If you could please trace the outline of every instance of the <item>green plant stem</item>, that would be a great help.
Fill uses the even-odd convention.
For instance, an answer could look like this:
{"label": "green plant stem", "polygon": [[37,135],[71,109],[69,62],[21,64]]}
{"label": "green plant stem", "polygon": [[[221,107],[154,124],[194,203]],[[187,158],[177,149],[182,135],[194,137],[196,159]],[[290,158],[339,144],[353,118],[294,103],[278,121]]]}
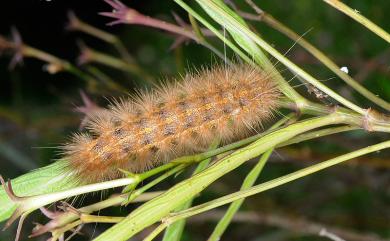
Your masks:
{"label": "green plant stem", "polygon": [[[231,203],[231,204],[223,217],[219,221],[217,225],[208,239],[208,241],[220,241],[221,237],[231,222],[234,216],[241,206],[245,199],[240,199]],[[253,169],[249,173],[246,177],[241,187],[241,190],[244,190],[248,188],[252,187],[262,171],[265,164],[269,158],[273,151],[273,149],[270,149],[263,154]],[[175,223],[171,225],[174,225],[176,222]]]}
{"label": "green plant stem", "polygon": [[305,105],[306,101],[302,96],[297,93],[279,73],[270,62],[266,56],[262,52],[251,40],[239,33],[238,34],[230,29],[229,27],[223,23],[219,23],[228,30],[235,40],[252,58],[250,58],[245,54],[215,28],[206,20],[202,17],[185,3],[181,0],[174,0],[178,4],[190,14],[209,29],[229,47],[237,54],[246,62],[253,65],[253,59],[268,72],[273,75],[273,76],[278,82],[279,87],[286,96],[295,101],[297,105],[301,106]]}
{"label": "green plant stem", "polygon": [[[119,204],[126,205],[132,202],[138,201],[137,202],[149,200],[161,194],[161,192],[156,192],[150,193],[141,198],[140,198],[143,193],[157,184],[169,177],[179,172],[185,168],[189,164],[182,164],[173,168],[157,178],[156,178],[144,186],[138,189],[131,192],[130,195],[127,193],[109,198],[103,201],[78,209],[78,213],[72,212],[65,212],[52,221],[47,225],[52,229],[62,230],[64,233],[70,229],[61,228],[67,226],[71,223],[77,222],[77,219],[81,219],[82,215],[87,215],[93,212],[112,206],[121,205]],[[51,230],[45,230],[43,231],[39,231],[35,236],[40,235]],[[144,180],[144,179],[136,177],[134,183],[138,183],[140,179]],[[96,220],[96,222],[100,222],[102,220]],[[72,225],[68,226],[74,228]]]}
{"label": "green plant stem", "polygon": [[[185,220],[180,220],[182,221],[177,222],[166,229],[166,231],[164,234],[163,241],[180,241],[185,225]],[[194,169],[193,175],[195,175],[204,170],[209,164],[212,158],[208,158],[199,163],[195,170]],[[181,206],[176,209],[175,210],[175,211],[179,211],[184,210],[192,206],[192,202],[193,200],[191,199]],[[219,140],[213,143],[209,149],[215,149],[219,144]]]}
{"label": "green plant stem", "polygon": [[82,50],[81,59],[85,58],[85,62],[93,62],[102,64],[128,73],[136,75],[140,79],[144,80],[150,84],[153,84],[154,82],[153,78],[146,72],[136,64],[123,61],[123,60],[99,51],[90,48],[83,45]]}
{"label": "green plant stem", "polygon": [[279,21],[269,14],[259,9],[258,16],[254,15],[255,18],[250,18],[253,20],[263,21],[264,22],[273,28],[282,33],[294,41],[295,41],[315,57],[322,63],[332,71],[346,83],[354,89],[363,96],[384,109],[390,111],[390,103],[389,103],[371,92],[347,74],[340,70],[340,67],[329,58],[321,51],[288,27]]}
{"label": "green plant stem", "polygon": [[179,172],[185,168],[189,164],[183,164],[179,165],[153,180],[146,185],[134,191],[129,194],[124,194],[115,196],[94,204],[78,209],[78,213],[72,212],[66,212],[62,214],[56,218],[47,225],[51,229],[42,231],[34,235],[37,236],[52,230],[57,230],[56,233],[58,236],[60,231],[64,233],[70,230],[62,227],[74,228],[73,227],[72,223],[77,223],[81,220],[80,224],[92,222],[97,222],[116,223],[122,220],[124,218],[114,217],[104,217],[100,219],[100,216],[88,215],[91,213],[112,206],[121,205],[126,205],[132,202],[143,200],[144,201],[149,200],[157,196],[163,192],[156,192],[150,193],[144,197],[140,199],[139,197],[146,191],[167,178]]}
{"label": "green plant stem", "polygon": [[390,34],[385,31],[380,27],[359,13],[359,11],[352,9],[348,6],[339,0],[322,0],[326,3],[347,15],[364,26],[370,30],[389,43],[390,43]]}
{"label": "green plant stem", "polygon": [[132,191],[128,198],[123,204],[127,204],[132,201],[140,195],[149,189],[156,185],[170,176],[174,175],[174,174],[178,173],[184,169],[189,165],[187,164],[180,164],[182,165],[178,165],[160,176],[159,177],[154,179],[147,184],[140,188],[134,191]]}
{"label": "green plant stem", "polygon": [[123,220],[125,218],[123,217],[102,216],[92,215],[86,214],[82,214],[80,217],[80,221],[83,223],[117,223]]}
{"label": "green plant stem", "polygon": [[348,125],[344,126],[327,128],[315,131],[313,131],[301,134],[277,146],[278,148],[302,142],[308,140],[338,133],[362,129],[359,127]]}
{"label": "green plant stem", "polygon": [[[49,225],[51,229],[44,232],[39,232],[41,233],[34,235],[36,236],[40,235],[48,231],[58,230],[56,231],[58,234],[60,229],[64,233],[70,229],[66,229],[62,228],[65,227],[72,223],[80,221],[80,215],[84,215],[92,213],[109,207],[116,206],[120,205],[127,200],[129,194],[122,194],[120,195],[116,195],[111,197],[107,199],[93,204],[77,209],[79,213],[71,212],[65,212],[56,217],[55,220],[50,221],[51,224]],[[152,192],[144,193],[138,196],[131,201],[131,203],[148,201],[161,194],[161,191]],[[72,227],[74,226],[69,226]]]}
{"label": "green plant stem", "polygon": [[65,226],[55,230],[52,232],[52,236],[50,240],[51,241],[55,241],[59,240],[64,233],[69,230],[73,230],[77,227],[81,225],[82,225],[81,220],[78,220],[78,221],[71,223]]}
{"label": "green plant stem", "polygon": [[[237,200],[230,205],[227,211],[223,217],[219,221],[213,232],[208,240],[219,240],[222,235],[230,223],[232,219],[241,206],[244,200]],[[242,183],[241,189],[245,189],[251,187],[257,179],[261,172],[265,164],[269,158],[273,151],[273,148],[264,153],[261,157],[258,162],[252,170],[248,174],[244,180],[243,185]],[[274,124],[269,130],[274,130],[287,122],[293,121],[294,115],[290,114],[290,115],[286,116]]]}
{"label": "green plant stem", "polygon": [[[175,163],[198,162],[211,157],[233,150],[251,143],[270,133],[276,129],[277,129],[283,124],[291,120],[295,115],[296,114],[290,114],[285,116],[273,125],[272,128],[266,131],[239,141],[223,146],[219,148],[207,151],[206,152],[191,156],[188,156],[180,157],[174,160],[170,163],[169,162],[169,166],[175,165]],[[165,167],[163,168],[167,168],[169,167]]]}
{"label": "green plant stem", "polygon": [[164,229],[170,226],[171,225],[160,224],[162,225],[158,225],[157,228],[154,229],[149,235],[145,237],[142,241],[151,241],[157,237]]}
{"label": "green plant stem", "polygon": [[272,180],[252,187],[248,189],[239,191],[208,202],[177,213],[173,213],[163,220],[163,223],[155,230],[162,230],[169,225],[179,220],[187,218],[192,216],[218,207],[241,199],[247,197],[257,194],[276,187],[298,179],[322,170],[346,161],[363,155],[384,149],[390,148],[390,141],[386,141],[375,145],[369,146],[329,160],[322,162],[281,177]]}
{"label": "green plant stem", "polygon": [[28,199],[28,203],[23,203],[24,208],[29,209],[36,209],[57,201],[71,197],[87,193],[99,191],[111,188],[119,187],[123,186],[128,185],[135,182],[135,178],[123,178],[121,179],[115,179],[115,180],[98,183],[81,186],[68,190],[47,194],[37,196],[23,197]]}
{"label": "green plant stem", "polygon": [[[116,195],[107,199],[78,209],[81,213],[89,214],[109,207],[114,206],[120,205],[123,201],[125,201],[128,195],[129,194],[122,194],[120,195]],[[155,191],[157,192],[152,192],[144,193],[144,192],[133,199],[131,202],[143,202],[154,198],[162,193],[161,191]]]}
{"label": "green plant stem", "polygon": [[198,24],[195,18],[190,14],[188,14],[188,17],[191,25],[194,32],[194,33],[199,40],[203,41],[207,41],[201,30],[201,29]]}
{"label": "green plant stem", "polygon": [[123,186],[125,186],[135,182],[137,180],[133,178],[123,178],[110,181],[92,184],[81,186],[71,189],[62,191],[39,195],[34,196],[22,197],[13,196],[12,192],[8,188],[7,192],[11,200],[16,204],[17,208],[7,222],[6,227],[10,226],[17,218],[25,214],[31,213],[31,212],[54,202],[71,197],[87,193]]}
{"label": "green plant stem", "polygon": [[[252,60],[243,52],[232,42],[221,33],[220,32],[219,30],[214,27],[203,18],[185,4],[181,5],[181,1],[180,3],[177,3],[180,5],[186,10],[187,10],[190,15],[194,17],[205,26],[210,30],[219,38],[229,47],[238,55],[244,60],[249,63],[252,63]],[[220,57],[224,59],[224,56]],[[185,7],[187,6],[188,8]]]}
{"label": "green plant stem", "polygon": [[[240,17],[232,11],[221,1],[217,0],[213,1],[203,0],[196,0],[202,7],[215,21],[224,26],[231,32],[241,35],[243,38],[252,40],[257,44],[263,49],[270,54],[296,74],[300,76],[308,82],[316,87],[340,103],[353,110],[360,114],[365,115],[365,110],[349,101],[332,90],[313,77],[305,71],[286,58],[265,41],[250,30],[244,23],[241,17]],[[181,2],[181,0],[174,0],[177,2]],[[284,89],[281,90],[286,94]]]}
{"label": "green plant stem", "polygon": [[[72,177],[72,173],[64,173],[63,169],[64,167],[64,161],[58,161],[50,165],[46,166],[25,174],[14,179],[12,179],[13,189],[16,195],[24,196],[28,196],[44,194],[58,191],[62,191],[67,189],[74,188],[77,184]],[[13,202],[7,195],[4,188],[0,186],[0,222],[5,220],[9,218],[18,206],[17,203]]]}
{"label": "green plant stem", "polygon": [[43,61],[46,62],[53,67],[55,67],[53,72],[48,69],[48,71],[52,73],[56,73],[58,71],[66,71],[82,79],[88,83],[92,85],[96,85],[96,80],[92,77],[80,70],[76,67],[67,61],[54,56],[50,54],[35,48],[29,46],[25,44],[21,46],[21,50],[20,50],[24,57],[29,57],[38,59]]}
{"label": "green plant stem", "polygon": [[336,113],[333,114],[296,123],[284,128],[271,133],[267,135],[248,146],[234,152],[208,168],[200,173],[177,184],[161,195],[139,207],[131,213],[122,221],[107,230],[95,239],[95,241],[105,241],[114,240],[116,241],[127,240],[146,227],[158,221],[172,211],[186,202],[191,199],[220,177],[233,170],[248,160],[262,154],[267,150],[304,132],[320,127],[332,124],[342,123],[348,120],[342,115]]}
{"label": "green plant stem", "polygon": [[[175,162],[176,158],[173,162],[168,163],[158,167],[152,169],[143,173],[137,174],[140,176],[140,180],[142,181],[148,178],[164,171],[174,167],[180,164],[180,162]],[[191,156],[187,156],[185,157],[181,157],[184,161],[182,162],[186,162],[190,163],[194,161],[195,160],[192,160]]]}
{"label": "green plant stem", "polygon": [[104,31],[93,26],[79,19],[73,12],[69,12],[68,17],[69,15],[69,22],[70,20],[68,27],[69,30],[79,31],[95,37],[113,45],[125,61],[129,63],[134,63],[134,58],[131,56],[122,42],[119,38],[112,34]]}
{"label": "green plant stem", "polygon": [[[174,160],[171,162],[150,170],[146,172],[138,174],[136,174],[130,173],[129,177],[133,177],[136,181],[132,183],[126,187],[124,189],[122,192],[132,192],[137,185],[142,182],[146,179],[150,177],[172,168],[176,168],[181,165],[181,166],[178,171],[179,171],[187,165],[195,161],[195,160],[194,156],[183,156],[185,157],[178,158]],[[179,160],[178,159],[184,160],[181,162],[176,162],[175,160]],[[184,166],[181,164],[185,164]],[[162,178],[164,177],[159,177]],[[151,185],[153,184],[148,184]]]}

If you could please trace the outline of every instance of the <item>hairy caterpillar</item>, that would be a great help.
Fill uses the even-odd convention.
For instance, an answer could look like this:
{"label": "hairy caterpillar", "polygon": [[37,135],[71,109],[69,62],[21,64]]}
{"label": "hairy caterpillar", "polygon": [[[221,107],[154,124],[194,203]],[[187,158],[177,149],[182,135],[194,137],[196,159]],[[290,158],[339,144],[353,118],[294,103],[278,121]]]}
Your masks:
{"label": "hairy caterpillar", "polygon": [[68,166],[81,180],[89,182],[111,179],[121,175],[119,168],[133,172],[139,172],[151,167],[170,160],[175,156],[200,152],[209,146],[215,138],[219,138],[224,144],[246,136],[261,126],[262,122],[270,118],[277,104],[280,94],[272,75],[261,70],[247,65],[234,65],[229,67],[218,66],[211,69],[205,69],[193,74],[186,75],[182,81],[160,87],[151,92],[141,92],[136,98],[119,101],[110,108],[94,115],[88,126],[90,133],[75,134],[72,141],[64,146],[65,157],[68,161]]}

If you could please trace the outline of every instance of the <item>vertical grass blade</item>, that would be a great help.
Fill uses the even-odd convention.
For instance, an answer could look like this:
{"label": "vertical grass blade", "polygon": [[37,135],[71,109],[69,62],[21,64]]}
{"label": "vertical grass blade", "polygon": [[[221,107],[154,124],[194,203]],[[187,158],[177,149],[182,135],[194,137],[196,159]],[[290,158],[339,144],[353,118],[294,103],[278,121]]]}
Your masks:
{"label": "vertical grass blade", "polygon": [[[245,199],[241,199],[231,203],[227,211],[215,228],[207,241],[219,241],[230,223],[232,219],[241,206]],[[270,149],[262,155],[258,162],[255,166],[249,173],[246,177],[241,187],[241,190],[244,190],[248,188],[252,187],[262,171],[265,164],[269,158],[272,153],[273,149]]]}

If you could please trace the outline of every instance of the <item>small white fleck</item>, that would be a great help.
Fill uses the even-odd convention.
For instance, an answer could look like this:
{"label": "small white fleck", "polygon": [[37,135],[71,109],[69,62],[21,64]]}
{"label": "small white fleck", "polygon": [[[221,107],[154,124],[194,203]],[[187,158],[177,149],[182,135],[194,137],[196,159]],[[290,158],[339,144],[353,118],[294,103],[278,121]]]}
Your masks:
{"label": "small white fleck", "polygon": [[236,115],[240,113],[240,109],[235,109],[234,111],[233,109],[232,115]]}
{"label": "small white fleck", "polygon": [[356,9],[353,10],[357,13],[360,13],[360,11]]}
{"label": "small white fleck", "polygon": [[344,66],[339,69],[347,74],[349,73],[349,71],[347,67],[345,66]]}

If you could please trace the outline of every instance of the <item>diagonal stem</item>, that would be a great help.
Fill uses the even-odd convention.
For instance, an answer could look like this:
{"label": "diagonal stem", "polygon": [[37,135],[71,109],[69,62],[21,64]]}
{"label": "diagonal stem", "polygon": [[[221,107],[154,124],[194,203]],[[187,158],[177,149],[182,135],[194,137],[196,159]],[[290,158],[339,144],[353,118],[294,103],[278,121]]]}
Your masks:
{"label": "diagonal stem", "polygon": [[[263,11],[256,6],[255,9],[258,15],[254,15],[241,12],[242,16],[245,18],[253,20],[262,21],[278,31],[282,33],[294,41],[295,41],[304,48],[315,57],[323,64],[327,67],[332,71],[346,83],[354,89],[363,96],[384,109],[390,111],[390,103],[389,103],[371,92],[359,83],[346,73],[345,73],[339,69],[341,68],[321,51],[309,42],[300,36],[298,34],[282,23],[280,22],[271,15]],[[251,0],[247,0],[251,5],[254,4]]]}
{"label": "diagonal stem", "polygon": [[355,9],[356,10],[352,9],[348,6],[339,0],[322,0],[326,3],[347,15],[367,28],[389,43],[390,43],[390,34],[374,23],[359,13],[359,11]]}
{"label": "diagonal stem", "polygon": [[390,148],[390,141],[386,141],[381,143],[363,148],[337,157],[303,169],[258,185],[248,189],[236,192],[208,202],[177,213],[173,213],[166,218],[161,226],[165,226],[167,224],[171,224],[179,220],[207,211],[243,198],[251,196],[290,182],[314,173],[357,157],[370,153],[378,151],[383,149]]}

